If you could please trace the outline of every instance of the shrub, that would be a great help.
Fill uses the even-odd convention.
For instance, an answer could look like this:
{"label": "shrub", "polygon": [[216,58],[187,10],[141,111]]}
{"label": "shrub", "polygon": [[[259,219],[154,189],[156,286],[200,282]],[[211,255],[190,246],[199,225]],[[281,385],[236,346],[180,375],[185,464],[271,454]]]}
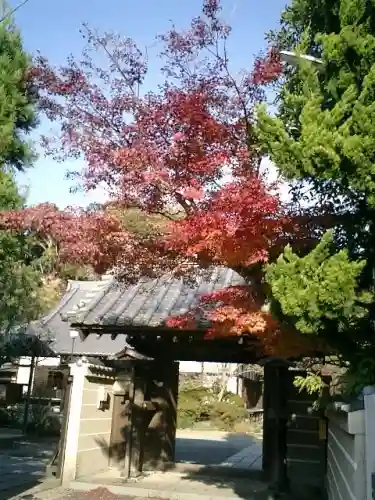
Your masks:
{"label": "shrub", "polygon": [[28,427],[28,431],[34,432],[41,436],[58,436],[60,432],[61,426],[60,420],[58,415],[51,414],[51,406],[39,403],[35,403],[30,406],[30,411]]}
{"label": "shrub", "polygon": [[209,389],[202,387],[190,387],[181,388],[179,395],[178,414],[178,427],[183,428],[193,427],[198,422],[209,419],[210,405],[212,399],[212,395]]}
{"label": "shrub", "polygon": [[24,406],[19,403],[17,403],[12,405],[8,405],[6,409],[9,415],[9,424],[16,427],[19,427],[21,422],[22,422],[24,410]]}
{"label": "shrub", "polygon": [[11,417],[9,411],[4,407],[0,407],[0,426],[6,426],[11,424]]}
{"label": "shrub", "polygon": [[221,401],[218,400],[218,395],[215,388],[195,387],[187,387],[181,389],[179,394],[178,417],[178,428],[189,428],[193,427],[199,422],[210,422],[215,428],[228,431],[233,429],[236,423],[248,420],[248,414],[245,408],[244,402],[241,397],[231,393],[225,393]]}
{"label": "shrub", "polygon": [[248,420],[248,415],[243,401],[241,397],[235,394],[227,393],[221,401],[213,401],[211,406],[210,417],[214,426],[221,430],[229,431],[234,429],[236,423]]}

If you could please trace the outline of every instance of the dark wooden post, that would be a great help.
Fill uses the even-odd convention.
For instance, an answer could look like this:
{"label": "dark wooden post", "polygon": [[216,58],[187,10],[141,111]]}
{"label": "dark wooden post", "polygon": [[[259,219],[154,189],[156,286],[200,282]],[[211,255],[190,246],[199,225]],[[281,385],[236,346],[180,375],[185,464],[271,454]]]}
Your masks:
{"label": "dark wooden post", "polygon": [[143,470],[164,470],[174,464],[175,458],[175,443],[177,420],[178,373],[179,365],[175,361],[155,361],[148,365],[148,379],[146,392],[145,411],[145,426],[143,450]]}
{"label": "dark wooden post", "polygon": [[262,408],[262,392],[263,384],[262,380],[255,380],[247,377],[243,377],[242,380],[243,384],[243,388],[242,392],[248,409],[258,408]]}
{"label": "dark wooden post", "polygon": [[287,444],[286,440],[287,434],[287,401],[285,384],[287,379],[288,369],[288,364],[284,360],[275,358],[266,362],[264,369],[264,415],[263,438],[263,468],[270,483],[279,491],[285,491],[288,487],[286,456]]}
{"label": "dark wooden post", "polygon": [[164,393],[165,407],[165,418],[166,426],[163,440],[162,453],[160,458],[162,466],[165,464],[174,464],[175,460],[175,444],[176,440],[177,418],[178,391],[179,379],[179,363],[171,362],[166,366],[165,375]]}
{"label": "dark wooden post", "polygon": [[32,392],[33,382],[34,375],[36,366],[36,361],[37,359],[35,354],[32,354],[31,358],[31,362],[29,366],[30,368],[28,383],[23,417],[23,433],[27,434],[29,418],[30,401]]}
{"label": "dark wooden post", "polygon": [[50,462],[46,467],[46,474],[49,476],[54,476],[57,478],[61,478],[63,471],[63,466],[65,455],[66,439],[69,422],[69,411],[71,399],[71,394],[73,378],[67,370],[63,375],[63,383],[64,387],[63,392],[63,397],[61,409],[63,418],[62,419],[61,431],[59,441],[55,452]]}
{"label": "dark wooden post", "polygon": [[119,467],[123,469],[123,476],[128,477],[130,473],[130,458],[129,454],[131,434],[131,423],[132,407],[134,395],[134,367],[132,361],[124,361],[118,373],[113,398],[112,424],[110,442],[110,465]]}
{"label": "dark wooden post", "polygon": [[134,379],[134,392],[132,410],[131,426],[130,449],[129,477],[136,477],[140,475],[142,471],[142,450],[144,434],[144,413],[145,391],[147,381],[142,372],[140,373],[136,368]]}
{"label": "dark wooden post", "polygon": [[263,438],[262,445],[263,443],[262,458],[262,467],[268,479],[270,473],[270,468],[273,451],[273,427],[275,415],[272,405],[273,387],[272,380],[273,372],[269,366],[265,365],[264,370],[264,382],[263,405]]}

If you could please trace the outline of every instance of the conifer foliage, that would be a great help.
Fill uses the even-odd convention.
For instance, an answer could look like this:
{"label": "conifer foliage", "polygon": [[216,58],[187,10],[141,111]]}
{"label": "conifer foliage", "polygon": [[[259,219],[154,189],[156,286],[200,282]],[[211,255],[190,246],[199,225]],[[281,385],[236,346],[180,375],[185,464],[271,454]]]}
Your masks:
{"label": "conifer foliage", "polygon": [[[6,19],[0,25],[0,186],[0,211],[18,211],[24,209],[24,201],[18,190],[14,175],[14,170],[22,170],[28,165],[33,156],[32,150],[27,143],[24,134],[28,132],[35,123],[35,95],[28,82],[28,72],[30,68],[30,59],[23,49],[20,35],[10,19]],[[34,241],[26,234],[1,229],[0,234],[0,365],[11,355],[10,344],[10,337],[14,332],[24,328],[26,324],[40,314],[40,303],[39,296],[41,281],[40,274],[33,264]]]}
{"label": "conifer foliage", "polygon": [[21,37],[11,18],[5,18],[0,24],[0,153],[0,166],[10,166],[21,171],[31,163],[34,157],[32,149],[26,138],[25,134],[31,131],[36,124],[36,91],[29,78],[29,71],[31,67],[31,57],[24,51]]}
{"label": "conifer foliage", "polygon": [[273,47],[295,51],[297,55],[312,55],[322,60],[318,67],[300,57],[297,67],[287,67],[285,77],[279,90],[279,116],[269,116],[264,107],[259,110],[257,134],[263,148],[277,165],[285,178],[295,183],[295,197],[313,213],[329,222],[332,232],[324,237],[316,249],[301,259],[287,250],[282,258],[267,271],[276,309],[292,318],[299,329],[306,331],[321,331],[354,367],[373,355],[375,347],[373,331],[374,303],[372,295],[375,259],[375,126],[375,33],[374,28],[375,4],[364,0],[338,0],[334,1],[294,0],[283,14],[280,31],[268,34]]}

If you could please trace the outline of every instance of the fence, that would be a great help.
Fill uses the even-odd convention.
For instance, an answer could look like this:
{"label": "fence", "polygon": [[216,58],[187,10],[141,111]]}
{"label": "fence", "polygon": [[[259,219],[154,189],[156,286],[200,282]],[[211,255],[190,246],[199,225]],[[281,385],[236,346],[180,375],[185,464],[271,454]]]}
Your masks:
{"label": "fence", "polygon": [[365,388],[363,397],[350,404],[337,403],[327,411],[328,423],[327,479],[328,500],[375,500],[375,491],[373,487],[375,471],[375,388]]}

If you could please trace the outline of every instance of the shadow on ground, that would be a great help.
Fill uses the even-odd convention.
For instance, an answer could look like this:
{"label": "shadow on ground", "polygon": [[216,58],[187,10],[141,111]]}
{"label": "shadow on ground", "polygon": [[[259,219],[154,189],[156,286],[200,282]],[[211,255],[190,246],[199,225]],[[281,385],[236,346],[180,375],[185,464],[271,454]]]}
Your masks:
{"label": "shadow on ground", "polygon": [[[178,439],[176,447],[176,462],[177,470],[184,471],[181,481],[181,487],[185,482],[187,487],[192,483],[199,483],[204,487],[214,487],[217,491],[219,500],[221,492],[226,491],[239,499],[246,500],[272,500],[280,498],[287,500],[324,500],[322,493],[302,485],[293,485],[293,491],[282,493],[275,492],[266,479],[261,467],[261,460],[257,462],[258,467],[242,468],[239,463],[236,467],[229,468],[215,465],[225,462],[225,449],[232,450],[226,456],[233,455],[245,447],[261,440],[247,434],[228,434],[225,439],[225,443],[219,442],[221,446],[216,449],[217,443],[207,440],[204,444],[207,448],[207,453],[202,451],[203,440],[187,439]],[[187,456],[198,458],[196,460],[186,459],[187,468],[182,464],[181,457],[185,453],[179,454],[179,440],[182,445],[190,441],[191,445],[187,450],[200,450],[201,457],[196,457],[197,451]],[[199,468],[188,466],[191,464],[200,464]]]}
{"label": "shadow on ground", "polygon": [[215,488],[218,497],[226,491],[227,496],[234,494],[233,496],[243,500],[252,499],[270,499],[268,485],[260,471],[249,471],[237,469],[238,470],[221,467],[220,470],[211,467],[207,467],[197,471],[188,471],[183,474],[181,481],[181,487],[186,482],[188,492],[188,487],[192,482],[199,483],[203,486],[211,486]]}
{"label": "shadow on ground", "polygon": [[[125,481],[118,472],[113,470],[103,474],[82,478],[85,485],[91,489],[96,485],[112,487],[112,491],[119,492],[116,488],[120,486],[122,495],[130,494],[131,490],[146,498],[169,498],[167,493],[180,494],[193,493],[202,498],[214,498],[222,496],[231,497],[239,499],[269,499],[267,485],[260,470],[260,461],[257,469],[251,471],[251,461],[244,461],[243,465],[235,463],[230,467],[224,465],[230,457],[259,442],[255,437],[242,433],[201,432],[203,437],[199,437],[199,432],[187,431],[178,433],[176,444],[176,464],[165,467],[165,472],[146,472],[143,478]],[[104,453],[113,457],[113,450],[109,449],[108,445],[98,441]],[[120,458],[119,462],[120,468],[123,458],[123,453],[119,455],[116,448],[116,456]]]}
{"label": "shadow on ground", "polygon": [[126,497],[136,490],[138,495],[151,500],[161,498],[169,498],[168,493],[179,494],[196,494],[198,498],[218,498],[223,497],[241,500],[270,500],[281,498],[288,500],[323,500],[322,495],[317,496],[304,489],[283,495],[277,494],[271,489],[260,468],[261,460],[257,461],[257,467],[251,467],[249,460],[243,468],[240,463],[229,467],[224,465],[229,457],[259,441],[256,437],[243,434],[212,434],[208,431],[201,439],[193,432],[179,433],[176,443],[176,464],[165,472],[157,472],[145,473],[144,477],[139,479],[126,481],[117,473],[102,474],[83,479],[88,489],[94,489],[95,485],[121,487],[121,493]]}
{"label": "shadow on ground", "polygon": [[46,466],[50,461],[54,453],[57,441],[56,438],[48,439],[29,438],[24,436],[12,442],[8,442],[6,446],[2,446],[0,450],[0,496],[1,500],[6,500],[18,495],[22,498],[22,493],[25,493],[24,499],[27,499],[27,491],[38,486],[42,485],[46,482],[45,471]]}
{"label": "shadow on ground", "polygon": [[3,500],[7,500],[11,499],[16,496],[18,496],[24,500],[34,500],[35,496],[33,494],[29,494],[28,491],[33,488],[40,486],[41,480],[35,481],[29,481],[15,487],[2,491],[0,489],[0,498]]}
{"label": "shadow on ground", "polygon": [[185,472],[182,478],[181,485],[185,482],[187,486],[192,482],[202,484],[202,486],[211,486],[218,490],[216,499],[220,500],[220,495],[227,491],[226,496],[233,495],[233,498],[237,498],[243,500],[274,500],[278,499],[291,500],[324,500],[321,494],[314,491],[307,490],[306,487],[294,487],[292,492],[278,493],[273,490],[265,479],[262,472],[251,471],[251,472],[237,470],[223,469],[218,471],[203,468],[199,471],[195,471]]}
{"label": "shadow on ground", "polygon": [[[219,464],[226,461],[227,458],[239,452],[244,448],[252,444],[258,440],[249,435],[240,433],[232,434],[225,435],[225,440],[211,439],[204,439],[192,437],[188,438],[183,435],[176,438],[176,446],[175,457],[176,463],[190,463],[202,465],[210,465]],[[208,436],[210,431],[207,431]]]}

